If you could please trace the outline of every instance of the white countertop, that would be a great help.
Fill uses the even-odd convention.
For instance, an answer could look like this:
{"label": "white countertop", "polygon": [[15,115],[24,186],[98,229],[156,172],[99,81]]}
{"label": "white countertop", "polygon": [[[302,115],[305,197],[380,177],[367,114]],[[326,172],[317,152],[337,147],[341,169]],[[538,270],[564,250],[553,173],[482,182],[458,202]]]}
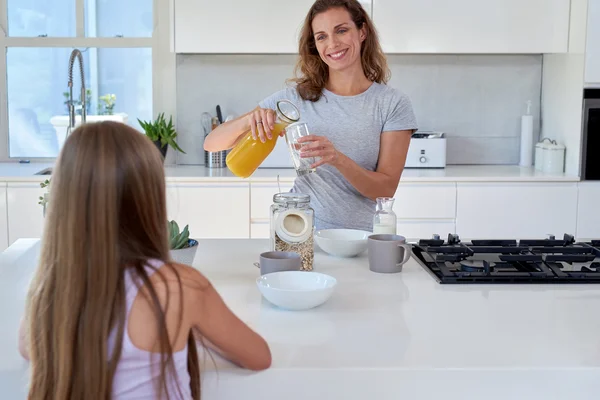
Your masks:
{"label": "white countertop", "polygon": [[[516,166],[490,165],[475,165],[463,166],[454,165],[441,169],[405,169],[401,177],[401,182],[535,182],[576,182],[580,180],[578,176],[544,173],[535,169]],[[185,165],[166,165],[165,170],[167,182],[200,182],[204,181],[251,182],[276,182],[278,174],[281,182],[292,182],[296,176],[295,169],[277,169],[259,168],[249,179],[242,179],[235,176],[226,168],[209,169],[203,166]],[[21,164],[17,163],[0,163],[0,182],[41,182],[51,176],[35,175],[39,171],[52,166],[52,164],[42,163]]]}
{"label": "white countertop", "polygon": [[[280,310],[263,300],[254,283],[259,271],[252,265],[259,253],[268,249],[268,240],[201,240],[194,264],[209,278],[234,312],[266,338],[272,350],[273,364],[269,370],[256,373],[241,370],[217,358],[218,373],[209,360],[203,368],[203,400],[249,398],[299,400],[311,399],[378,400],[416,399],[473,400],[518,399],[597,399],[600,389],[600,285],[440,285],[412,259],[401,273],[388,275],[369,272],[366,254],[352,259],[337,259],[316,251],[315,270],[337,277],[338,285],[331,299],[319,308],[299,313]],[[0,256],[0,312],[4,322],[0,327],[0,386],[8,399],[24,400],[27,363],[20,358],[17,349],[17,330],[28,282],[39,252],[38,240],[20,239]]]}

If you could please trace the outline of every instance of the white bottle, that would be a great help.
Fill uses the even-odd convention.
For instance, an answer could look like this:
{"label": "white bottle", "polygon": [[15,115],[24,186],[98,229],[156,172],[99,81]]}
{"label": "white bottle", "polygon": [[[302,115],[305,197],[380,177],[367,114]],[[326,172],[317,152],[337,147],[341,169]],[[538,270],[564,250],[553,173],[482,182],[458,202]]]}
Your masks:
{"label": "white bottle", "polygon": [[395,198],[380,197],[376,199],[377,201],[377,207],[373,219],[373,234],[396,234],[397,218],[392,208]]}
{"label": "white bottle", "polygon": [[519,165],[523,167],[528,167],[532,166],[533,158],[533,117],[531,114],[531,102],[530,99],[527,103],[527,113],[521,117],[521,131],[520,154],[520,160]]}

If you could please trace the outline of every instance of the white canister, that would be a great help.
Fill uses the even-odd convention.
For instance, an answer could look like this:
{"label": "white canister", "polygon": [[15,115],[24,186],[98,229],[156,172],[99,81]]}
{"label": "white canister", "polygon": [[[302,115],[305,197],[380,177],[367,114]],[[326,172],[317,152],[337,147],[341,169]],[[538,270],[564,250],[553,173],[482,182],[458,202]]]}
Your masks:
{"label": "white canister", "polygon": [[544,138],[542,141],[538,142],[535,146],[535,153],[534,168],[537,170],[541,171],[543,167],[545,150],[547,147],[548,143],[551,143],[551,140],[548,138]]}
{"label": "white canister", "polygon": [[563,144],[557,144],[556,141],[552,141],[551,143],[546,145],[546,146],[543,150],[544,152],[542,168],[542,171],[546,173],[564,173],[565,158],[566,148]]}

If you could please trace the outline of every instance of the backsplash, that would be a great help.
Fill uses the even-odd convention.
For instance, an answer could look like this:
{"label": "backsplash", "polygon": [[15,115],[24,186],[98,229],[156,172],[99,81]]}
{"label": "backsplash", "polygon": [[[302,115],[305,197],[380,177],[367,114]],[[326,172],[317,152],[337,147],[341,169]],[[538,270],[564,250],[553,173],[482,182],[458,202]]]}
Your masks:
{"label": "backsplash", "polygon": [[[388,61],[392,74],[389,84],[405,92],[411,99],[421,130],[445,131],[448,137],[447,164],[519,164],[520,118],[526,109],[526,102],[531,99],[534,118],[534,139],[538,138],[542,68],[542,55],[388,55]],[[224,118],[229,114],[240,115],[255,107],[260,100],[285,86],[285,80],[292,76],[296,55],[177,55],[177,126],[180,144],[187,154],[178,154],[177,164],[204,164],[203,135],[200,120],[202,112],[207,111],[214,115],[217,103],[221,106]]]}

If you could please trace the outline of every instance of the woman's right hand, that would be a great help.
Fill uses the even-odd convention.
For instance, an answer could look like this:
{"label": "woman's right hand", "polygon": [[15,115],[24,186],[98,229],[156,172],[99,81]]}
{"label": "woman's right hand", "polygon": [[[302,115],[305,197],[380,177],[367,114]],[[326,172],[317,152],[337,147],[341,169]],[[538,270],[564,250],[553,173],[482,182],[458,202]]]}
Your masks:
{"label": "woman's right hand", "polygon": [[272,130],[274,129],[274,125],[276,117],[275,111],[271,109],[260,108],[256,108],[255,110],[248,114],[248,123],[252,132],[253,140],[260,139],[264,143],[268,139],[272,139]]}

